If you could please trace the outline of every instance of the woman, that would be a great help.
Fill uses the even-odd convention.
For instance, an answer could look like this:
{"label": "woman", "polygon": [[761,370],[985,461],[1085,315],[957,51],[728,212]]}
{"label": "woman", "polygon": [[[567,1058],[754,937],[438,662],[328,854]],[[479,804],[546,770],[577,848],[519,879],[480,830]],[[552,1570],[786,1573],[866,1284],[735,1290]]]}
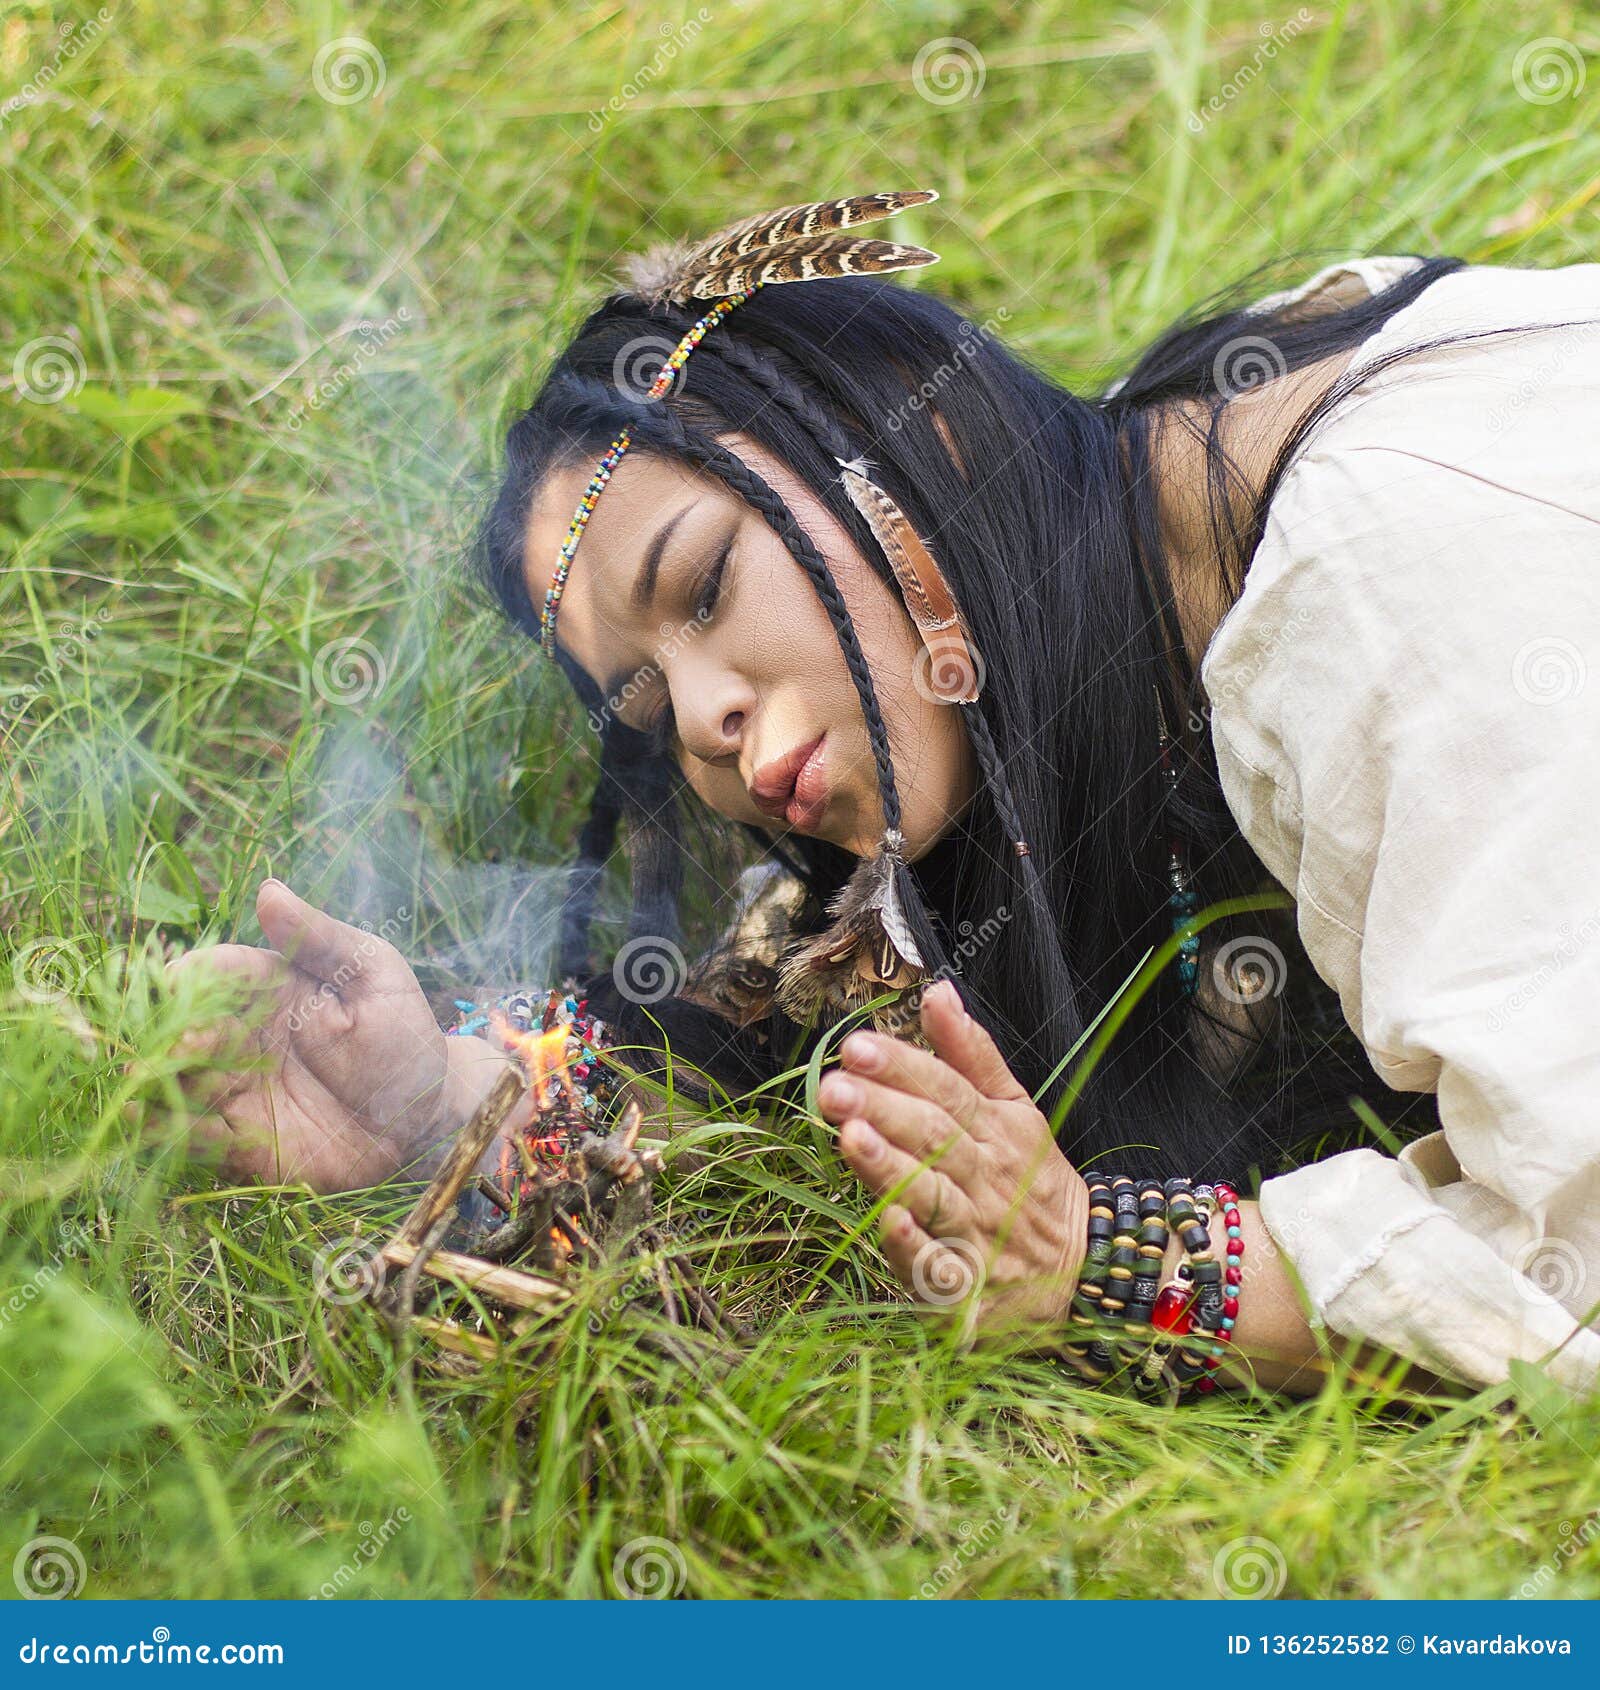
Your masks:
{"label": "woman", "polygon": [[[589,989],[630,1040],[661,1039],[730,1084],[776,1070],[800,1025],[870,1005],[880,1030],[850,1033],[819,1095],[845,1160],[885,1207],[882,1243],[899,1277],[919,1293],[982,1263],[977,1330],[1053,1333],[1128,1282],[1145,1335],[1156,1285],[1191,1257],[1188,1319],[1251,1358],[1255,1378],[1296,1390],[1331,1334],[1474,1384],[1501,1381],[1520,1357],[1581,1388],[1599,1371],[1600,1145],[1585,1008],[1600,985],[1592,910],[1600,707],[1582,669],[1600,623],[1600,477],[1588,444],[1600,357],[1600,265],[1533,272],[1402,257],[1331,266],[1294,290],[1175,325],[1100,399],[1069,395],[929,293],[883,280],[934,255],[854,229],[935,197],[922,192],[787,208],[693,247],[650,254],[586,322],[509,436],[506,480],[484,527],[483,568],[505,612],[561,662],[600,733],[601,772],[564,923],[565,969],[581,971],[599,875],[625,820],[635,884],[629,943],[669,947],[732,838],[782,864],[795,891],[777,975],[708,966],[646,1012],[603,975]],[[235,1170],[335,1187],[367,1183],[410,1164],[465,1114],[501,1058],[479,1038],[444,1039],[402,959],[269,882],[257,907],[273,952],[211,952],[276,995],[264,1038],[279,1066],[225,1098],[216,1119]],[[1131,1009],[1080,1094],[1063,1095],[1063,1060],[1174,921],[1228,898],[1235,913],[1195,930]],[[1161,1176],[1239,1177],[1265,1174],[1258,1202],[1216,1204],[1229,1223],[1227,1286],[1181,1182],[1162,1204]],[[1340,1149],[1364,1089],[1409,1145]],[[1147,1176],[1135,1186],[1079,1176],[1091,1162]],[[1109,1353],[1080,1341],[1069,1352],[1094,1377]]]}

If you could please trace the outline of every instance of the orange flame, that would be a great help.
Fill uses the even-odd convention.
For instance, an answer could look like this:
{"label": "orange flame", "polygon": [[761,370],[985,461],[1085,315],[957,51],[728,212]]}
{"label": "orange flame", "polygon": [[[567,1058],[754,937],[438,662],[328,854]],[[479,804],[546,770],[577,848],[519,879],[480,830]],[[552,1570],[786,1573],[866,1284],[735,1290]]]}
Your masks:
{"label": "orange flame", "polygon": [[502,1040],[521,1057],[528,1070],[537,1105],[541,1111],[550,1109],[556,1098],[550,1082],[558,1080],[570,1098],[576,1094],[567,1059],[568,1029],[560,1023],[541,1033],[522,1033],[502,1017],[495,1017],[494,1025]]}

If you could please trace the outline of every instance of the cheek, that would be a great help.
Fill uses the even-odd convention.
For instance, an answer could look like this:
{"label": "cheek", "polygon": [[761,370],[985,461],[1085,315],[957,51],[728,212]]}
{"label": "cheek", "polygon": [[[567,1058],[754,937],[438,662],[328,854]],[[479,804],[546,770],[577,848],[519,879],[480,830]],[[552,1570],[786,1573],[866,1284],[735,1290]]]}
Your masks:
{"label": "cheek", "polygon": [[737,771],[731,768],[715,767],[686,758],[679,764],[689,788],[700,801],[718,814],[735,821],[765,824],[768,819],[752,805],[745,786]]}
{"label": "cheek", "polygon": [[862,646],[871,667],[892,750],[908,853],[913,858],[923,854],[947,831],[971,800],[977,781],[976,761],[959,709],[934,697],[926,684],[927,655],[896,594],[874,577],[874,585],[882,589],[858,619]]}
{"label": "cheek", "polygon": [[823,688],[841,680],[849,684],[843,660],[828,614],[806,577],[785,550],[764,548],[741,567],[732,614],[725,626],[741,666],[756,684],[769,686],[804,677]]}

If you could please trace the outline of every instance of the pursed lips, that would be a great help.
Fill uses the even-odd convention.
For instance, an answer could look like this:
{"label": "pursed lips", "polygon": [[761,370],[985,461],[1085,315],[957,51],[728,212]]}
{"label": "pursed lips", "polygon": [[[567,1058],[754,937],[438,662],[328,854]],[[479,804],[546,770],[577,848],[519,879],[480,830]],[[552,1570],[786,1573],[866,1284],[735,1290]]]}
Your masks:
{"label": "pursed lips", "polygon": [[819,821],[826,802],[826,789],[822,784],[820,751],[826,738],[824,734],[763,765],[747,787],[752,801],[762,813],[797,827],[813,826]]}

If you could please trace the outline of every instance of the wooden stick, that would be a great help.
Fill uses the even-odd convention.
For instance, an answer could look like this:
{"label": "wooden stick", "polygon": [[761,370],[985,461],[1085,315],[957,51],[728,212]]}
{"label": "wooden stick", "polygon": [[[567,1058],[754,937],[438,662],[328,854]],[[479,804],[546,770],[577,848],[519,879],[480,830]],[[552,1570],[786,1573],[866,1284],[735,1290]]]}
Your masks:
{"label": "wooden stick", "polygon": [[510,1065],[501,1075],[466,1125],[392,1242],[417,1248],[438,1219],[450,1210],[509,1112],[526,1092],[526,1081],[519,1067]]}
{"label": "wooden stick", "polygon": [[398,1334],[414,1315],[417,1284],[423,1267],[450,1228],[452,1217],[447,1213],[434,1222],[410,1262],[406,1264],[388,1299],[391,1325]]}
{"label": "wooden stick", "polygon": [[475,1180],[476,1189],[503,1213],[509,1214],[512,1206],[509,1196],[487,1175],[480,1173]]}
{"label": "wooden stick", "polygon": [[500,1348],[494,1339],[484,1334],[470,1331],[454,1321],[425,1315],[416,1315],[413,1324],[420,1333],[431,1338],[442,1347],[461,1355],[483,1359],[493,1359]]}
{"label": "wooden stick", "polygon": [[548,1230],[554,1197],[541,1191],[534,1191],[523,1200],[520,1209],[491,1231],[477,1233],[467,1253],[491,1262],[502,1262],[521,1252],[543,1231]]}
{"label": "wooden stick", "polygon": [[[435,1250],[422,1260],[421,1272],[438,1279],[460,1284],[513,1307],[532,1310],[548,1307],[552,1300],[565,1299],[569,1294],[566,1287],[554,1280],[493,1264],[451,1251]],[[418,1258],[418,1252],[414,1246],[397,1239],[382,1251],[384,1260],[393,1266],[405,1268]]]}

